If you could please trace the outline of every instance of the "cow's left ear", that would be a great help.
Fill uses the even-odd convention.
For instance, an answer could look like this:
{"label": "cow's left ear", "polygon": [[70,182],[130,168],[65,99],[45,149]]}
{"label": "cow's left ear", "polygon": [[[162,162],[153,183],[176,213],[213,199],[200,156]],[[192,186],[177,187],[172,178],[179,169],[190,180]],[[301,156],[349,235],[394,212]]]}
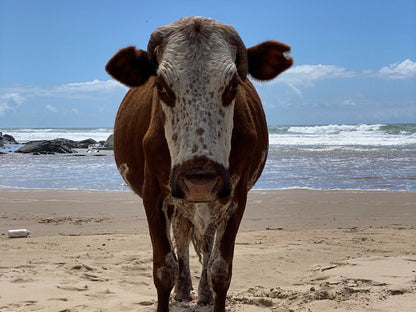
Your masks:
{"label": "cow's left ear", "polygon": [[133,46],[129,46],[118,51],[107,63],[105,69],[113,78],[129,87],[139,86],[146,82],[150,76],[155,74],[155,70],[150,61],[146,51],[137,49]]}
{"label": "cow's left ear", "polygon": [[254,78],[260,80],[271,80],[284,71],[293,65],[293,58],[287,55],[289,54],[291,49],[289,45],[276,41],[267,41],[247,49],[249,73]]}

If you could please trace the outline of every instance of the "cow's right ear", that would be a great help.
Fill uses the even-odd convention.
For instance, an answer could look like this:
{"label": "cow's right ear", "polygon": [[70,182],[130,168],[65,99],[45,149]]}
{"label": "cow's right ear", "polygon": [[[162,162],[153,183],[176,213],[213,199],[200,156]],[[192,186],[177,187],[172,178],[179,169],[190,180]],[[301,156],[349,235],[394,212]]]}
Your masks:
{"label": "cow's right ear", "polygon": [[155,74],[154,67],[150,61],[146,51],[137,49],[133,46],[129,46],[118,51],[107,63],[105,69],[113,78],[129,87],[134,87],[139,86],[146,82],[150,76]]}

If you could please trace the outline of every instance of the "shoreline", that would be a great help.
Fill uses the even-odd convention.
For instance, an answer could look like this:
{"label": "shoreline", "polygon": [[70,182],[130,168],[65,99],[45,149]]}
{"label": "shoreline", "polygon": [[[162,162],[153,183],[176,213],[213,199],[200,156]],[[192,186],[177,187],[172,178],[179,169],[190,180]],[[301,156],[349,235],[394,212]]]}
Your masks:
{"label": "shoreline", "polygon": [[[380,192],[287,190],[283,191],[253,190],[249,192],[247,206],[236,242],[232,281],[227,300],[227,308],[229,312],[312,311],[377,311],[381,312],[400,311],[413,311],[416,307],[416,192]],[[152,279],[152,252],[146,219],[140,198],[131,192],[110,191],[0,190],[0,284],[0,310],[6,312],[43,310],[52,311],[104,311],[156,311],[156,292]],[[213,307],[198,307],[195,300],[189,303],[180,303],[172,300],[170,305],[173,312],[209,312]],[[201,267],[196,254],[191,246],[190,251],[191,276],[194,288],[192,295],[196,297]],[[28,238],[7,238],[7,229],[26,228],[32,233]]]}

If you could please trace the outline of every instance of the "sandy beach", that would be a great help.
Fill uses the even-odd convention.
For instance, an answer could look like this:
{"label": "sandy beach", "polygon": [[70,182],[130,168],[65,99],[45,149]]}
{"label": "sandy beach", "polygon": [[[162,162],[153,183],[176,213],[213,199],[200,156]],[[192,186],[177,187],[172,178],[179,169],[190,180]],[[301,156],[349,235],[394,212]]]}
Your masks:
{"label": "sandy beach", "polygon": [[[230,312],[248,311],[416,311],[416,192],[311,191],[303,190],[283,191],[251,191],[236,245],[232,283],[228,294],[227,307]],[[140,198],[129,192],[116,192],[45,190],[0,190],[0,311],[156,311],[156,293],[152,280],[152,264],[151,249],[146,220]],[[193,302],[187,304],[171,301],[171,311],[210,311],[212,307],[199,307]],[[194,288],[197,284],[201,267],[192,249],[191,256],[191,268]],[[7,238],[7,230],[25,228],[32,232],[28,238]]]}

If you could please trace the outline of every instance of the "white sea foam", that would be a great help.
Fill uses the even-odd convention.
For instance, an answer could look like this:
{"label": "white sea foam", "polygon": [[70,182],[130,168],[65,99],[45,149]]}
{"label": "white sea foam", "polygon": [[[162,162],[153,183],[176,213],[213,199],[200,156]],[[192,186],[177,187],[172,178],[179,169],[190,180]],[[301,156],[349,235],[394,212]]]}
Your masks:
{"label": "white sea foam", "polygon": [[342,134],[334,136],[314,136],[292,135],[279,135],[273,134],[269,136],[270,145],[283,146],[314,146],[314,148],[319,148],[323,146],[341,146],[345,147],[356,146],[399,146],[416,145],[416,137],[394,137],[379,135],[381,136],[355,135],[344,135]]}
{"label": "white sea foam", "polygon": [[375,124],[369,125],[365,124],[351,125],[344,125],[330,124],[332,125],[318,126],[297,126],[289,127],[288,131],[289,133],[308,134],[336,134],[342,132],[348,132],[359,131],[357,132],[379,131],[383,124]]}
{"label": "white sea foam", "polygon": [[91,138],[97,141],[105,141],[113,132],[113,128],[25,128],[10,128],[8,129],[0,129],[2,133],[11,135],[15,138],[17,142],[21,143],[25,143],[29,141],[40,140],[50,140],[58,138],[63,138],[78,141],[89,139]]}
{"label": "white sea foam", "polygon": [[416,145],[415,125],[392,125],[374,124],[370,125],[364,124],[359,125],[337,125],[315,126],[296,126],[275,128],[271,127],[269,139],[271,145],[284,146],[313,146],[313,148],[319,148],[331,146],[333,147],[370,146],[409,146]]}

